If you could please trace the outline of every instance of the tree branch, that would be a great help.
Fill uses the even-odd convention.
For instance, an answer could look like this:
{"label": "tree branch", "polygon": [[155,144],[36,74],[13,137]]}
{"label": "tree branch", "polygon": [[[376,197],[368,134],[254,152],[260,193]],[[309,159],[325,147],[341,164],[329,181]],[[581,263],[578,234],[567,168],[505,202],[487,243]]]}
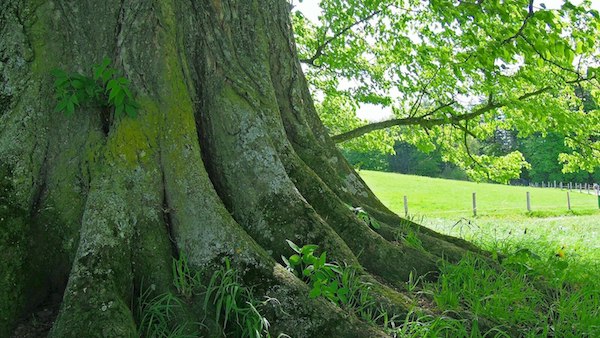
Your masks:
{"label": "tree branch", "polygon": [[403,126],[416,125],[426,128],[448,124],[456,124],[459,122],[473,119],[486,113],[492,110],[506,106],[515,101],[521,101],[539,95],[553,88],[549,86],[522,95],[514,101],[509,101],[500,103],[496,103],[489,101],[483,106],[469,113],[440,118],[434,118],[428,119],[423,117],[431,115],[438,111],[456,104],[454,100],[439,107],[430,112],[418,117],[411,117],[388,120],[365,125],[332,137],[332,140],[337,143],[345,142],[351,139],[359,137],[370,132],[395,126]]}
{"label": "tree branch", "polygon": [[[315,63],[316,60],[323,55],[324,49],[333,41],[350,30],[354,27],[363,23],[369,20],[379,14],[384,10],[380,9],[371,13],[365,17],[345,27],[326,40],[317,47],[314,55],[307,59],[300,59],[300,62],[314,66],[319,67]],[[387,5],[384,9],[390,6],[391,5]]]}
{"label": "tree branch", "polygon": [[512,36],[508,38],[507,38],[501,42],[501,46],[515,39],[522,34],[530,18],[533,17],[534,13],[535,13],[533,7],[534,0],[529,0],[528,7],[528,12],[525,18],[524,19],[522,24],[516,33]]}

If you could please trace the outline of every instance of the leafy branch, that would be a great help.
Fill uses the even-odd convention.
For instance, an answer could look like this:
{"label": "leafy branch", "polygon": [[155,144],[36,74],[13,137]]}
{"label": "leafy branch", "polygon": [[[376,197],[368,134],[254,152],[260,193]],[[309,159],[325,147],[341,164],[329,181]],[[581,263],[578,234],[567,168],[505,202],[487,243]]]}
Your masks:
{"label": "leafy branch", "polygon": [[56,93],[57,104],[55,108],[55,112],[63,112],[68,115],[72,115],[77,107],[86,104],[92,104],[107,109],[114,106],[114,116],[118,116],[124,113],[133,118],[137,116],[137,112],[139,105],[134,99],[129,87],[130,82],[124,77],[119,75],[116,69],[110,67],[111,60],[108,58],[104,58],[101,64],[96,64],[92,66],[93,77],[89,77],[78,73],[68,73],[61,69],[55,69],[51,72],[55,79],[54,85]]}
{"label": "leafy branch", "polygon": [[[316,47],[316,50],[312,57],[305,59],[301,59],[300,62],[308,64],[312,66],[316,66],[315,61],[320,57],[324,55],[324,49],[335,40],[357,26],[368,21],[379,14],[384,10],[380,9],[370,13],[366,16],[341,29],[341,30],[334,34]],[[389,7],[391,4],[385,7],[385,8]]]}
{"label": "leafy branch", "polygon": [[[373,131],[384,129],[396,126],[409,126],[414,125],[426,128],[443,125],[452,124],[456,124],[460,122],[474,119],[490,111],[507,106],[517,101],[522,101],[540,95],[553,89],[553,87],[547,86],[537,90],[523,94],[514,101],[508,101],[495,103],[491,99],[483,106],[468,113],[457,115],[451,115],[450,117],[432,118],[425,118],[435,113],[452,106],[457,103],[454,99],[418,117],[410,117],[387,120],[364,125],[349,131],[333,136],[332,140],[337,143],[344,142],[356,138]],[[578,81],[567,81],[571,83],[592,80],[590,79],[582,79]]]}

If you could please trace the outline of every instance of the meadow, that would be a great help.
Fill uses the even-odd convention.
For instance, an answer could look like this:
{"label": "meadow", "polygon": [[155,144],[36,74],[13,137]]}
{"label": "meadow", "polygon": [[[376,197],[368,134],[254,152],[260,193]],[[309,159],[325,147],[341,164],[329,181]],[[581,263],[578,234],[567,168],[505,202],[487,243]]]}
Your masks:
{"label": "meadow", "polygon": [[[436,317],[418,313],[401,323],[400,336],[443,337],[600,337],[600,215],[596,196],[571,191],[572,212],[566,209],[566,191],[557,189],[522,187],[475,183],[361,170],[361,175],[382,202],[400,215],[404,215],[403,196],[408,196],[410,219],[440,232],[464,238],[491,252],[494,259],[503,269],[498,270],[496,264],[474,256],[468,256],[456,264],[441,262],[441,273],[437,282],[425,282],[416,277],[407,283],[407,288],[435,305]],[[478,216],[473,218],[471,206],[471,193],[476,191],[478,198]],[[490,329],[480,330],[479,323],[488,320],[499,323]],[[532,212],[526,212],[525,191],[531,192]],[[472,312],[472,319],[458,318],[454,315],[458,311]]]}
{"label": "meadow", "polygon": [[403,195],[408,197],[409,214],[433,217],[451,218],[472,216],[472,193],[476,192],[477,200],[477,216],[510,216],[527,214],[526,193],[530,191],[531,210],[534,215],[543,216],[553,215],[584,214],[598,214],[598,201],[595,194],[589,194],[584,190],[580,193],[578,189],[570,190],[571,212],[567,208],[567,189],[525,187],[496,184],[468,182],[418,176],[362,170],[360,174],[365,181],[376,193],[379,198],[386,206],[400,214],[404,214]]}

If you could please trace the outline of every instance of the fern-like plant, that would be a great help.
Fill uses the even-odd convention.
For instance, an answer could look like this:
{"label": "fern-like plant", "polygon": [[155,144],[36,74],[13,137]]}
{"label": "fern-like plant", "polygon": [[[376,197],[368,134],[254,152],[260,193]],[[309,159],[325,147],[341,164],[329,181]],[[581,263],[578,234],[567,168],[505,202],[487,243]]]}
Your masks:
{"label": "fern-like plant", "polygon": [[68,73],[61,69],[55,69],[51,72],[55,79],[54,85],[56,93],[57,103],[55,109],[56,112],[63,112],[68,115],[72,115],[77,107],[86,104],[96,105],[107,110],[114,106],[114,116],[126,114],[130,117],[136,117],[139,105],[135,100],[129,88],[130,81],[118,74],[117,70],[110,67],[111,61],[109,58],[104,58],[101,64],[96,64],[92,66],[93,77],[91,77],[76,73]]}

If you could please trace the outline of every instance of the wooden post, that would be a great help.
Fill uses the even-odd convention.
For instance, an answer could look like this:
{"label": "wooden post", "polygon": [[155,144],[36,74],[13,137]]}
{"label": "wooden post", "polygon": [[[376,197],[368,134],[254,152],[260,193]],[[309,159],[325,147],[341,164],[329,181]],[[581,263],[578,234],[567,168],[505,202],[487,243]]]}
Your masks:
{"label": "wooden post", "polygon": [[568,190],[567,193],[567,203],[568,209],[569,211],[571,210],[570,195]]}
{"label": "wooden post", "polygon": [[527,207],[527,211],[530,212],[531,212],[530,196],[530,192],[528,192],[526,193]]}
{"label": "wooden post", "polygon": [[474,217],[477,216],[476,198],[476,194],[474,191],[472,194],[472,199],[473,215]]}
{"label": "wooden post", "polygon": [[408,217],[408,210],[407,197],[406,194],[403,198],[404,204],[405,217]]}

